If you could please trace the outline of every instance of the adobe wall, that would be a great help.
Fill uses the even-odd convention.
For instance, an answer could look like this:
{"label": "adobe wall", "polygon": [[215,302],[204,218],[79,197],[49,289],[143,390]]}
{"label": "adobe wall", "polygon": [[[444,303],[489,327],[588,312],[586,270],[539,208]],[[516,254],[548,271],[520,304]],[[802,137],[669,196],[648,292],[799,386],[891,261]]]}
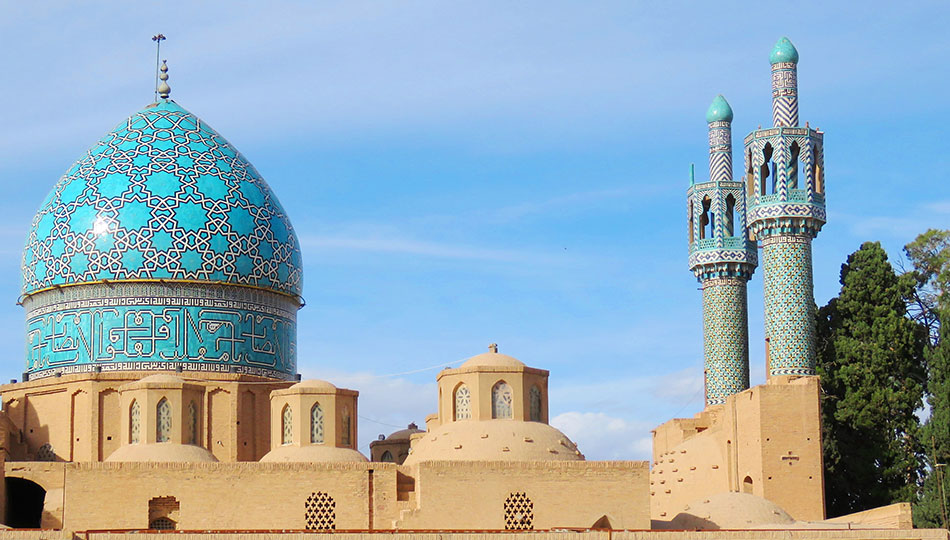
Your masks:
{"label": "adobe wall", "polygon": [[506,529],[505,503],[513,493],[523,493],[530,499],[533,529],[541,529],[566,527],[589,528],[606,515],[613,528],[650,528],[648,490],[648,463],[638,461],[592,462],[475,462],[431,461],[421,463],[411,468],[416,480],[417,509],[403,513],[395,527],[399,529],[429,529],[448,530],[471,529]]}
{"label": "adobe wall", "polygon": [[[582,531],[486,532],[437,532],[336,533],[330,534],[296,532],[218,533],[176,533],[173,538],[180,540],[311,540],[326,538],[337,540],[948,540],[948,532],[943,529],[908,529],[904,530],[791,530],[721,531],[684,532],[676,531]],[[168,534],[148,533],[92,532],[80,535],[49,531],[0,531],[0,540],[12,539],[35,540],[130,540],[168,540]]]}
{"label": "adobe wall", "polygon": [[816,521],[824,519],[823,472],[820,430],[819,381],[817,377],[774,377],[767,383],[729,397],[724,405],[711,406],[691,419],[673,419],[656,428],[653,433],[654,461],[651,473],[651,513],[654,519],[670,520],[689,503],[714,494],[725,492],[746,492],[769,499],[800,520]]}
{"label": "adobe wall", "polygon": [[[154,372],[109,372],[104,373],[74,374],[0,386],[3,399],[3,409],[23,442],[21,446],[10,446],[10,461],[34,461],[43,444],[50,444],[58,461],[88,462],[102,461],[118,448],[124,431],[128,429],[128,413],[120,402],[118,388]],[[292,385],[291,381],[276,381],[243,375],[187,373],[181,375],[186,381],[204,388],[200,408],[200,441],[202,446],[212,452],[220,462],[257,461],[270,450],[270,391]]]}
{"label": "adobe wall", "polygon": [[530,500],[534,528],[569,527],[587,528],[605,516],[615,528],[649,528],[650,522],[647,489],[648,475],[647,462],[428,462],[410,469],[387,463],[75,463],[23,462],[7,464],[6,475],[34,481],[47,491],[42,527],[72,530],[145,529],[149,527],[149,500],[171,496],[179,506],[176,516],[178,530],[233,529],[262,530],[307,530],[306,503],[311,494],[324,491],[334,501],[334,525],[336,529],[371,530],[399,528],[451,530],[455,529],[505,529],[505,501],[513,492],[525,493]]}

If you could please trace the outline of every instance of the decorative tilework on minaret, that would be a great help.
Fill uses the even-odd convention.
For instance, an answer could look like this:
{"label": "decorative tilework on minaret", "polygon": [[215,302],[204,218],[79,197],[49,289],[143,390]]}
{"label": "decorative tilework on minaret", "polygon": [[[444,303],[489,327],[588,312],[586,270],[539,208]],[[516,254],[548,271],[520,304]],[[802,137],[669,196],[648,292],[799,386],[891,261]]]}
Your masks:
{"label": "decorative tilework on minaret", "polygon": [[781,38],[771,52],[773,128],[754,130],[744,141],[744,158],[748,196],[750,205],[748,219],[750,229],[763,248],[765,315],[768,375],[815,375],[815,325],[811,243],[825,222],[823,162],[823,133],[808,126],[798,128],[797,51],[788,38]]}
{"label": "decorative tilework on minaret", "polygon": [[747,285],[757,265],[756,245],[750,241],[746,224],[746,201],[742,182],[732,181],[731,121],[734,113],[721,95],[715,98],[706,115],[709,131],[709,181],[698,183],[692,178],[688,194],[690,267],[701,284],[703,293],[704,342],[706,406],[724,403],[726,398],[749,387]]}

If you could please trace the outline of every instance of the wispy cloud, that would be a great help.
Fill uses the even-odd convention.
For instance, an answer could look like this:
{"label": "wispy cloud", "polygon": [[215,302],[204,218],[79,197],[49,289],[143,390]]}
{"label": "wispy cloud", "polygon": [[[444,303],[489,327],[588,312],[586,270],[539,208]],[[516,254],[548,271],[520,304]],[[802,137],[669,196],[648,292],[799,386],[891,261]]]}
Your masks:
{"label": "wispy cloud", "polygon": [[625,459],[650,459],[652,448],[651,426],[646,422],[612,416],[599,412],[586,412],[573,411],[560,414],[550,420],[551,425],[559,429],[575,442],[588,459]]}
{"label": "wispy cloud", "polygon": [[334,250],[357,251],[415,255],[440,258],[500,261],[518,261],[526,258],[523,252],[485,248],[456,244],[434,242],[404,237],[379,234],[358,235],[345,233],[337,235],[308,234],[301,237],[302,247],[315,250]]}
{"label": "wispy cloud", "polygon": [[897,209],[904,212],[887,215],[866,216],[838,212],[832,213],[831,218],[845,222],[854,236],[865,238],[883,237],[890,238],[910,239],[930,228],[946,227],[947,219],[950,214],[950,200],[943,200],[916,204],[912,208]]}

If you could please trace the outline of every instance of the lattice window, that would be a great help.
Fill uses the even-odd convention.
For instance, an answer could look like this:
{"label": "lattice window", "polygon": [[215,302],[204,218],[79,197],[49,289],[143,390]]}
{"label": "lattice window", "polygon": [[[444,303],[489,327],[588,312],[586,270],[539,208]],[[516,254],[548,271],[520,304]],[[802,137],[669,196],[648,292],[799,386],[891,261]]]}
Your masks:
{"label": "lattice window", "polygon": [[456,389],[454,399],[455,397],[455,411],[454,420],[466,420],[471,418],[471,396],[470,391],[467,386],[463,384]]}
{"label": "lattice window", "polygon": [[289,405],[285,405],[282,411],[282,444],[285,445],[293,443],[293,413],[291,408]]}
{"label": "lattice window", "polygon": [[342,410],[341,427],[341,444],[348,447],[351,443],[351,419],[348,407],[344,406]]}
{"label": "lattice window", "polygon": [[140,442],[140,424],[141,414],[139,402],[133,400],[130,409],[129,425],[130,443],[134,444]]}
{"label": "lattice window", "polygon": [[188,408],[188,432],[187,430],[188,437],[187,444],[198,444],[198,420],[197,407],[195,402],[191,401]]}
{"label": "lattice window", "polygon": [[52,447],[50,443],[45,443],[41,445],[37,451],[36,458],[37,461],[55,461],[56,457]]}
{"label": "lattice window", "polygon": [[499,381],[492,387],[492,419],[508,419],[512,418],[512,392],[510,386],[504,381]]}
{"label": "lattice window", "polygon": [[172,412],[170,403],[163,397],[159,402],[156,409],[156,442],[167,442],[171,439],[172,419]]}
{"label": "lattice window", "polygon": [[529,530],[533,529],[533,504],[530,498],[523,492],[512,492],[505,501],[504,508],[505,526],[506,530]]}
{"label": "lattice window", "polygon": [[176,530],[176,523],[172,520],[166,517],[161,517],[151,521],[149,525],[149,529],[156,530]]}
{"label": "lattice window", "polygon": [[310,443],[324,443],[324,418],[322,409],[319,403],[315,403],[311,409],[310,422]]}
{"label": "lattice window", "polygon": [[541,390],[536,386],[532,386],[529,392],[529,417],[530,421],[538,422],[542,422],[542,397]]}
{"label": "lattice window", "polygon": [[335,530],[335,501],[331,496],[323,492],[315,492],[308,497],[305,504],[305,521],[307,530]]}

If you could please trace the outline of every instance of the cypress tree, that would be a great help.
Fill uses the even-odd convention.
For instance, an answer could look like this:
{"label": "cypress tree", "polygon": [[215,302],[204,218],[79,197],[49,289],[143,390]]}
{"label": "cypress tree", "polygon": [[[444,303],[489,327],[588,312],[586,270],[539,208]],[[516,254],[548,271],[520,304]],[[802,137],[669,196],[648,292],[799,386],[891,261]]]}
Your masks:
{"label": "cypress tree", "polygon": [[886,253],[877,242],[868,242],[850,256],[841,269],[841,293],[818,312],[818,371],[822,381],[822,402],[826,508],[831,517],[903,501],[914,501],[920,472],[919,422],[914,412],[922,406],[926,331],[923,326],[907,317],[906,303],[916,285],[910,275],[898,276],[888,261]]}

